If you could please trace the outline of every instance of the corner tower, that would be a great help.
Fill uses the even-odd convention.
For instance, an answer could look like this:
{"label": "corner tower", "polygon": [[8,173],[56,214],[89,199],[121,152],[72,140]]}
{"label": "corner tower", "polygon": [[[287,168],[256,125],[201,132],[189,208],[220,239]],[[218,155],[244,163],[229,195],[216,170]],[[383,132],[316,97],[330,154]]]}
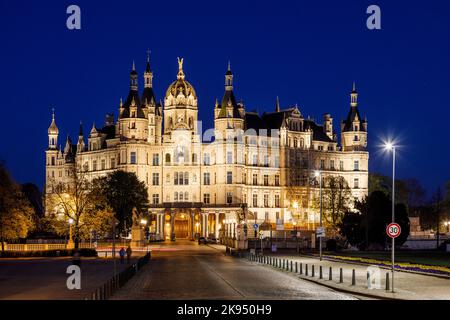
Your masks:
{"label": "corner tower", "polygon": [[355,82],[353,85],[353,89],[350,94],[351,99],[350,104],[350,110],[346,119],[341,124],[341,141],[342,147],[344,151],[362,151],[366,149],[367,145],[367,120],[361,118],[358,107],[358,93],[356,90]]}

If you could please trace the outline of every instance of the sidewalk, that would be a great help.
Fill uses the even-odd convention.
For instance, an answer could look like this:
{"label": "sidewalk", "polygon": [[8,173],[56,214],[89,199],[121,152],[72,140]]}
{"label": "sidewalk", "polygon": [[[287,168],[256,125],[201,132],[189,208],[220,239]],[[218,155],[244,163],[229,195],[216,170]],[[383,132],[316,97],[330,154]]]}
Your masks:
{"label": "sidewalk", "polygon": [[[450,300],[450,279],[444,279],[432,276],[403,272],[395,272],[395,294],[385,290],[386,280],[386,273],[392,276],[391,270],[386,268],[380,268],[380,272],[381,276],[379,289],[367,289],[367,266],[345,262],[321,261],[317,258],[304,256],[282,255],[276,255],[270,254],[265,257],[271,257],[275,259],[281,259],[281,264],[285,258],[288,261],[289,271],[278,269],[282,272],[290,272],[290,263],[292,260],[294,274],[296,261],[298,270],[297,276],[303,279],[312,281],[329,287],[338,290],[387,299],[416,300]],[[343,268],[343,283],[339,283],[339,278],[340,268]],[[355,285],[351,286],[352,280],[352,270],[355,269]],[[320,267],[322,265],[323,279],[319,279],[319,273]],[[332,280],[329,280],[329,267],[332,267]],[[300,276],[300,263],[302,263],[303,274]],[[308,264],[308,276],[305,275],[306,264]],[[312,268],[313,264],[315,273],[314,277],[312,277]],[[266,265],[269,267],[276,268],[272,266]]]}

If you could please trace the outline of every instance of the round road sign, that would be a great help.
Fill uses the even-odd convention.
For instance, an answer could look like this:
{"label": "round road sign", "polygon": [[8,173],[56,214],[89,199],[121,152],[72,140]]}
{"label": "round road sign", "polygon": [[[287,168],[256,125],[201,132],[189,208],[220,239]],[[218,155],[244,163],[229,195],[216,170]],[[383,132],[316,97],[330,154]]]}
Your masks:
{"label": "round road sign", "polygon": [[387,235],[391,238],[395,238],[399,236],[401,233],[401,228],[399,224],[395,223],[391,223],[387,226],[386,231]]}

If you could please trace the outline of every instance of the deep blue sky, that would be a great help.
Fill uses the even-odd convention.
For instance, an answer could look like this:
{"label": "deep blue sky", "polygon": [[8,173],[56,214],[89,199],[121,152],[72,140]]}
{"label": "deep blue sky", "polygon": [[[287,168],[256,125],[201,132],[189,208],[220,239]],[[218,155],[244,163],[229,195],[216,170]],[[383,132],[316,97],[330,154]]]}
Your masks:
{"label": "deep blue sky", "polygon": [[[83,120],[87,133],[94,122],[102,124],[106,112],[117,112],[120,97],[127,97],[132,59],[136,61],[142,87],[142,73],[145,66],[146,50],[150,47],[155,89],[159,100],[177,74],[176,56],[184,57],[186,77],[194,86],[199,97],[199,115],[207,124],[211,126],[215,97],[221,98],[227,62],[230,59],[235,78],[235,91],[238,98],[242,98],[248,110],[256,109],[260,112],[273,110],[277,94],[283,106],[298,104],[304,116],[321,119],[323,113],[330,112],[335,118],[335,131],[349,110],[349,94],[353,80],[358,84],[360,110],[368,119],[371,170],[390,174],[390,162],[378,149],[381,139],[390,135],[400,138],[398,173],[401,178],[417,177],[430,192],[450,178],[449,106],[450,78],[450,0],[418,1],[383,1],[329,0],[285,2],[281,1],[102,1],[42,1],[0,0],[0,65],[1,123],[0,158],[6,161],[14,176],[20,182],[32,181],[42,187],[44,180],[44,152],[47,146],[47,131],[51,118],[51,107],[55,107],[61,145],[69,132],[75,141],[79,121]],[[71,4],[80,5],[82,13],[82,30],[72,32],[66,28],[66,7]],[[366,7],[377,3],[382,9],[382,30],[371,31],[366,28]]]}

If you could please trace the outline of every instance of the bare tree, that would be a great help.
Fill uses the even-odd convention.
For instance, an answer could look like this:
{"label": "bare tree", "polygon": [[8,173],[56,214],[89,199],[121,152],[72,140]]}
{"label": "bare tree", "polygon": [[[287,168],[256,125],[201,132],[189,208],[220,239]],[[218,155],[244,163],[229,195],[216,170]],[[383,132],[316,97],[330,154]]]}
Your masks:
{"label": "bare tree", "polygon": [[[327,176],[323,178],[322,193],[322,198],[323,218],[326,225],[332,229],[332,231],[337,232],[342,223],[343,217],[349,208],[351,199],[351,191],[345,178],[341,176]],[[318,195],[314,199],[314,205],[316,208],[320,208],[320,199]]]}
{"label": "bare tree", "polygon": [[55,231],[63,234],[63,230],[67,230],[67,221],[71,220],[73,228],[73,232],[75,248],[79,247],[80,236],[88,234],[92,228],[98,229],[100,226],[105,225],[108,218],[112,216],[111,211],[105,203],[105,199],[101,195],[95,188],[93,183],[86,178],[85,172],[75,165],[68,166],[68,177],[63,181],[55,182],[54,180],[51,184],[51,193],[49,193],[46,201],[48,208],[47,212],[52,211],[51,217]]}

